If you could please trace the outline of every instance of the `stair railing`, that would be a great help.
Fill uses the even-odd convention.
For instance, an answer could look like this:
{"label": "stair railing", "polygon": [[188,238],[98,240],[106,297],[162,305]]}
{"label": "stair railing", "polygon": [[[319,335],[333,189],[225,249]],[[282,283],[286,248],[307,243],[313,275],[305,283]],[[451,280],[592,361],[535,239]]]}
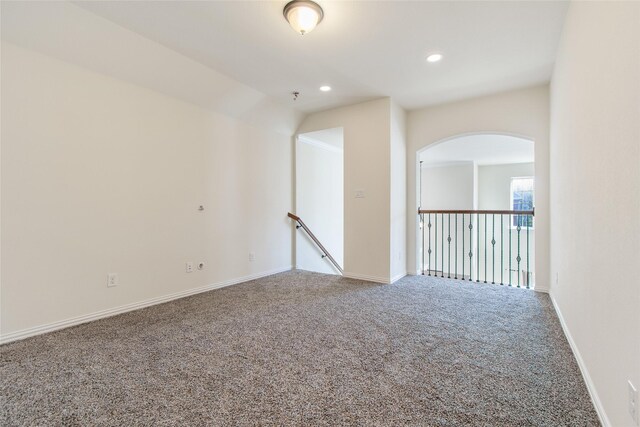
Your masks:
{"label": "stair railing", "polygon": [[337,262],[331,255],[328,251],[321,243],[313,233],[306,225],[301,218],[289,212],[287,216],[297,222],[296,229],[302,228],[318,247],[322,253],[322,258],[327,258],[340,273],[340,274],[344,274],[343,270]]}

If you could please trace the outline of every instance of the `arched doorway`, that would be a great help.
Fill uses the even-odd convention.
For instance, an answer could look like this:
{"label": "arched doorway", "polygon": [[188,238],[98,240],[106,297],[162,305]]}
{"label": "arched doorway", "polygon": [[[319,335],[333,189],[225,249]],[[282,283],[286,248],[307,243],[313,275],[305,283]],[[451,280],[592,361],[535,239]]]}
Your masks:
{"label": "arched doorway", "polygon": [[417,248],[421,274],[433,276],[527,288],[534,287],[535,255],[534,216],[535,196],[534,141],[528,138],[496,133],[479,133],[454,136],[429,145],[417,152],[417,208],[420,209]]}

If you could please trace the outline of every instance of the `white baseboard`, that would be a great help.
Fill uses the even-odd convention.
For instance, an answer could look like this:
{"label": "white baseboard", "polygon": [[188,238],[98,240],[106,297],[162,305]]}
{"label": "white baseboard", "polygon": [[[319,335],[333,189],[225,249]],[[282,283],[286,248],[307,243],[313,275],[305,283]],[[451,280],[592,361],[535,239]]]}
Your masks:
{"label": "white baseboard", "polygon": [[399,280],[408,275],[408,273],[401,273],[391,278],[390,283],[391,284],[392,284]]}
{"label": "white baseboard", "polygon": [[364,275],[349,273],[346,272],[342,275],[345,277],[360,280],[378,283],[386,284],[390,284],[390,283],[389,279],[385,277],[381,277]]}
{"label": "white baseboard", "polygon": [[0,344],[3,344],[54,331],[100,319],[171,301],[200,293],[233,285],[291,270],[291,266],[280,268],[251,275],[220,282],[145,300],[84,315],[79,316],[64,320],[37,326],[6,334],[0,336]]}
{"label": "white baseboard", "polygon": [[601,423],[605,427],[610,427],[611,425],[596,390],[587,368],[582,358],[578,348],[573,339],[566,323],[552,293],[549,293],[550,298],[564,333],[575,357],[588,390],[590,396]]}

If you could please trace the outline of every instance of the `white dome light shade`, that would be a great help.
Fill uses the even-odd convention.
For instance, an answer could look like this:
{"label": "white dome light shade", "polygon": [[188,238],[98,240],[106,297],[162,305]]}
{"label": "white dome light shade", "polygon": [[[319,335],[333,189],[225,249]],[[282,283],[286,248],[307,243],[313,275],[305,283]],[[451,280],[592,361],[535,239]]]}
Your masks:
{"label": "white dome light shade", "polygon": [[324,85],[319,88],[320,91],[325,92],[331,91],[331,87],[327,85]]}
{"label": "white dome light shade", "polygon": [[427,58],[427,62],[434,63],[440,61],[443,57],[443,55],[439,53],[432,53],[434,54],[430,54]]}
{"label": "white dome light shade", "polygon": [[284,8],[283,12],[284,16],[294,30],[298,33],[302,35],[306,34],[314,29],[323,19],[323,9],[316,3],[309,0],[295,0],[288,3]]}

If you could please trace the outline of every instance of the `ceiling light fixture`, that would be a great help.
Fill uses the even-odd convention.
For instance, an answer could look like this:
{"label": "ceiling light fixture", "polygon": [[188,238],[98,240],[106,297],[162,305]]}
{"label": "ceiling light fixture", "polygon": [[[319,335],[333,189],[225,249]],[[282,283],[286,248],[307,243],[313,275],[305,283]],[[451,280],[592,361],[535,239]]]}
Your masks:
{"label": "ceiling light fixture", "polygon": [[327,85],[324,85],[319,88],[320,91],[325,92],[331,91],[331,87]]}
{"label": "ceiling light fixture", "polygon": [[283,10],[283,14],[285,18],[296,32],[302,35],[304,35],[311,31],[322,21],[324,14],[322,8],[316,3],[310,0],[293,0],[286,4]]}
{"label": "ceiling light fixture", "polygon": [[426,60],[431,63],[439,62],[443,57],[443,55],[439,53],[433,53],[429,55]]}

